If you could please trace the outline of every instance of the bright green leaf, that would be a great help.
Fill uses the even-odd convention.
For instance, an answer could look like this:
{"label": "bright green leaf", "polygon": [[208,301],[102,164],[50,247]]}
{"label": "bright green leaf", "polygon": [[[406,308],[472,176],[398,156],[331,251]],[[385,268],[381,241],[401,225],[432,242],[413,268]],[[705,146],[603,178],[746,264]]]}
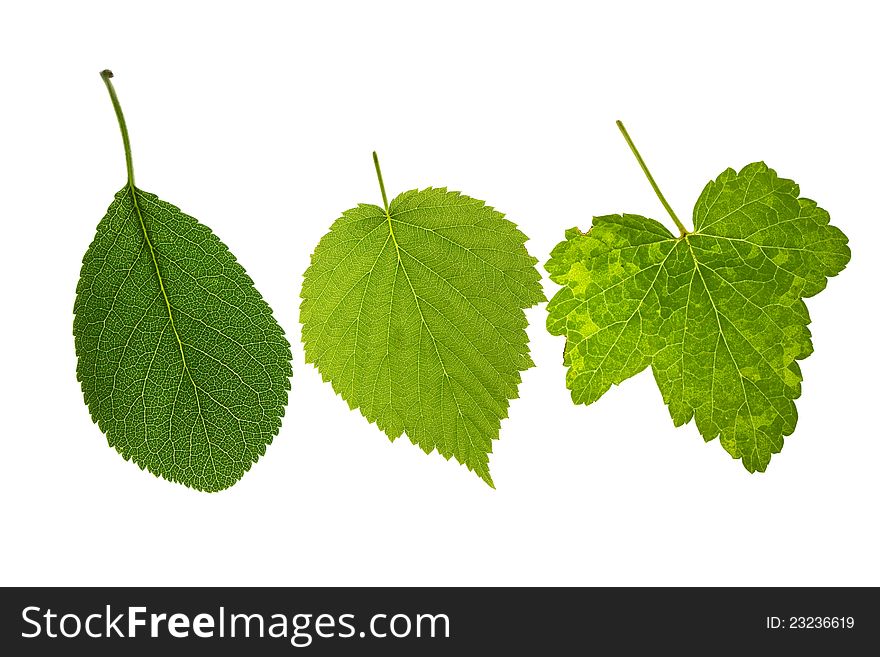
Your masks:
{"label": "bright green leaf", "polygon": [[205,226],[173,206],[134,186],[128,135],[107,70],[102,75],[108,87],[123,131],[129,177],[98,226],[96,236],[84,257],[75,305],[74,335],[78,361],[77,374],[93,419],[106,435],[109,443],[124,457],[157,475],[202,491],[217,491],[235,484],[263,453],[279,429],[289,388],[291,349],[269,308],[226,246]]}
{"label": "bright green leaf", "polygon": [[655,220],[630,214],[596,217],[587,234],[571,228],[545,265],[553,281],[563,286],[548,305],[548,330],[553,334],[566,336],[564,363],[568,367],[567,384],[576,403],[591,404],[615,385],[650,366],[676,426],[694,420],[705,441],[719,436],[723,447],[750,471],[765,471],[772,454],[780,452],[784,437],[794,432],[797,416],[794,400],[800,396],[802,376],[797,362],[812,353],[808,311],[802,299],[817,294],[849,261],[846,235],[829,223],[829,214],[811,201],[800,197],[797,184],[779,177],[763,163],[752,163],[737,173],[730,168],[705,187],[694,208],[694,231],[683,230],[633,147],[642,167],[683,234],[677,237]]}
{"label": "bright green leaf", "polygon": [[306,358],[353,408],[357,408],[393,440],[404,433],[428,454],[435,449],[447,459],[454,457],[492,486],[487,459],[511,399],[516,398],[521,371],[531,367],[524,310],[543,299],[536,262],[525,249],[526,237],[508,219],[482,202],[443,188],[404,192],[388,205],[379,173],[385,208],[365,204],[344,212],[318,244],[303,280],[301,314]]}

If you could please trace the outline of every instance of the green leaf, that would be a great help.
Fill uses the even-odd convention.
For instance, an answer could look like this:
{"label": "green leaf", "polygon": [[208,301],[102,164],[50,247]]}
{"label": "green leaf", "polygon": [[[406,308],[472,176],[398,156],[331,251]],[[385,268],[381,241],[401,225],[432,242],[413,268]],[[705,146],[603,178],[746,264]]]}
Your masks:
{"label": "green leaf", "polygon": [[784,437],[794,432],[797,416],[794,400],[800,396],[802,375],[797,361],[812,353],[808,312],[803,300],[823,290],[827,278],[840,273],[850,258],[846,235],[829,223],[829,214],[810,200],[799,197],[798,185],[780,177],[762,162],[749,164],[738,173],[729,168],[705,187],[694,208],[694,231],[688,233],[667,204],[624,129],[620,126],[650,181],[683,234],[676,236],[655,220],[630,214],[596,217],[587,234],[571,228],[545,265],[553,281],[563,286],[548,304],[548,329],[552,334],[566,336],[564,363],[568,368],[567,383],[575,403],[592,404],[610,388],[650,366],[676,427],[693,419],[706,442],[720,436],[721,445],[750,472],[766,470],[772,454],[780,452]]}
{"label": "green leaf", "polygon": [[523,310],[543,300],[535,259],[525,250],[526,237],[500,213],[480,201],[442,188],[407,191],[388,204],[377,160],[374,156],[385,208],[364,204],[344,212],[318,244],[303,279],[301,312],[306,361],[314,364],[352,409],[357,408],[393,440],[404,433],[427,453],[435,449],[447,459],[454,457],[492,486],[487,460],[510,400],[517,397],[520,372],[534,365],[528,354],[527,321]]}
{"label": "green leaf", "polygon": [[130,459],[154,474],[202,491],[217,491],[235,484],[263,453],[279,429],[290,386],[290,346],[271,312],[241,265],[210,229],[177,208],[134,186],[128,135],[108,70],[103,73],[123,134],[129,178],[98,225],[96,236],[84,257],[74,310],[74,335],[78,361],[77,372],[89,410],[110,443],[126,460]]}

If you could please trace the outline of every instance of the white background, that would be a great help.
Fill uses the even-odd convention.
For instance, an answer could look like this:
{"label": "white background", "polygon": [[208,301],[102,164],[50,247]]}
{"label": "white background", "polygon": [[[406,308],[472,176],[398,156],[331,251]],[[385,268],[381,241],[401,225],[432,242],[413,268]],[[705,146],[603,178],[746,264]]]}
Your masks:
{"label": "white background", "polygon": [[[153,2],[6,2],[0,12],[0,189],[2,193],[2,439],[0,583],[146,585],[529,584],[878,585],[880,462],[877,418],[878,149],[877,18],[871,2],[626,3],[332,2]],[[669,222],[613,123],[624,120],[672,205],[686,219],[703,185],[725,168],[762,159],[826,208],[851,240],[853,262],[809,305],[816,353],[805,361],[799,425],[765,474],[750,475],[715,442],[705,445],[692,424],[675,430],[649,370],[613,389],[591,407],[574,406],[564,385],[563,340],[546,333],[544,303],[528,312],[535,368],[527,371],[491,458],[495,492],[464,468],[401,440],[393,443],[346,405],[305,361],[299,341],[298,294],[313,246],[341,212],[361,202],[380,202],[370,153],[378,149],[390,195],[429,184],[459,190],[495,205],[531,237],[528,248],[543,263],[568,226],[587,227],[592,215],[629,211]],[[294,385],[281,434],[241,482],[219,495],[199,493],[154,477],[120,458],[89,418],[75,375],[71,311],[82,256],[126,172],[116,120],[98,71],[111,67],[131,133],[137,182],[212,227],[244,264],[293,342]]]}

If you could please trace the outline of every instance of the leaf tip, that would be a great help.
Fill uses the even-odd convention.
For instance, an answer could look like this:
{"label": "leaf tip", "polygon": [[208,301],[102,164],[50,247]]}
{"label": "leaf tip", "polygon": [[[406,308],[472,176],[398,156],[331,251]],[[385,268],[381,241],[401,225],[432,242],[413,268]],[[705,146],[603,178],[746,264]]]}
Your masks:
{"label": "leaf tip", "polygon": [[482,472],[478,473],[478,475],[482,481],[488,485],[492,490],[497,490],[493,480],[487,468]]}

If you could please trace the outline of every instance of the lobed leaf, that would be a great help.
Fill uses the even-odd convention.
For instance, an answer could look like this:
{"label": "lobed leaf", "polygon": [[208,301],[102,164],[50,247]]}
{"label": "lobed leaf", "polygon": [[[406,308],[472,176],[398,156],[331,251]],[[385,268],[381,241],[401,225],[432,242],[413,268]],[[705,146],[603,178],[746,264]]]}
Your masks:
{"label": "lobed leaf", "polygon": [[724,448],[751,472],[765,470],[773,454],[782,450],[783,438],[793,432],[798,418],[794,402],[800,395],[802,376],[797,362],[812,353],[808,311],[802,299],[818,293],[847,264],[850,254],[845,235],[829,223],[829,214],[808,199],[799,198],[799,188],[760,162],[748,165],[738,173],[729,168],[706,186],[695,205],[694,231],[677,238],[655,220],[635,215],[597,217],[586,235],[573,228],[554,250],[546,267],[553,281],[563,286],[548,304],[548,330],[566,337],[564,361],[568,368],[567,383],[575,403],[593,403],[610,388],[650,366],[676,426],[694,420],[705,441],[719,437]]}

